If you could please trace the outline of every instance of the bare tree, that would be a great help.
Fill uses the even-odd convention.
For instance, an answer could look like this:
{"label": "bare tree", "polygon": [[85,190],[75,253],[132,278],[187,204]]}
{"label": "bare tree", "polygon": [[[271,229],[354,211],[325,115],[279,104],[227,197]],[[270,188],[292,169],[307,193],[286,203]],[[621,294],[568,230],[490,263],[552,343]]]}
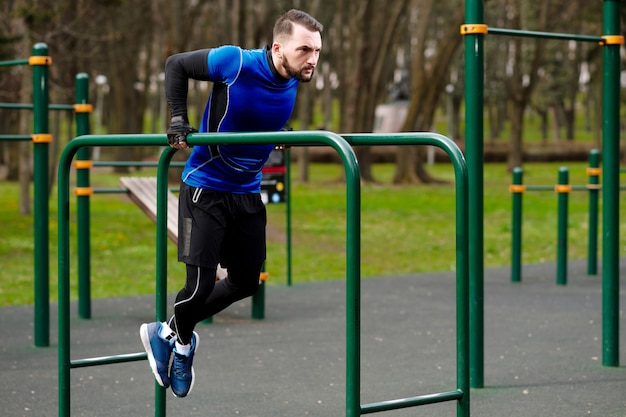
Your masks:
{"label": "bare tree", "polygon": [[[463,21],[463,11],[461,7],[451,7],[444,1],[435,4],[435,0],[412,0],[409,26],[413,31],[409,34],[412,46],[411,50],[410,79],[411,83],[409,109],[402,131],[426,131],[431,129],[440,96],[446,85],[449,66],[461,41],[459,28]],[[398,183],[411,183],[419,181],[427,183],[436,181],[424,168],[424,147],[404,147],[399,149],[396,158],[397,164],[393,182]],[[441,8],[438,14],[436,7]]]}

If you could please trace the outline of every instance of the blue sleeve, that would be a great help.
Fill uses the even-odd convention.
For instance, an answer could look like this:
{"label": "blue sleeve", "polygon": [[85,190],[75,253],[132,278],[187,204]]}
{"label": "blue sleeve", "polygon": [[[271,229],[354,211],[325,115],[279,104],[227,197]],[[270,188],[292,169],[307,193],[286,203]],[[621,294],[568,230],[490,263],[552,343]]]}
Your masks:
{"label": "blue sleeve", "polygon": [[222,46],[222,47],[211,49],[208,55],[208,71],[210,78],[213,82],[220,82],[228,84],[232,83],[240,73],[243,61],[241,48],[234,46]]}

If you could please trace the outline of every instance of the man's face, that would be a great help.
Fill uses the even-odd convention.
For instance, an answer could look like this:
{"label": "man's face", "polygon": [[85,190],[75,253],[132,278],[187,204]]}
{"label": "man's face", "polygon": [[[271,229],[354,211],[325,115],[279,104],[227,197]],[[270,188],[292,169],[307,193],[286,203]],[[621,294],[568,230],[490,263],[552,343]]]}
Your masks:
{"label": "man's face", "polygon": [[283,77],[294,78],[299,81],[303,82],[307,82],[311,80],[318,61],[322,44],[321,39],[321,34],[318,32],[311,32],[302,26],[295,24],[291,38],[285,40],[279,44],[279,48],[282,53],[281,68],[277,68]]}

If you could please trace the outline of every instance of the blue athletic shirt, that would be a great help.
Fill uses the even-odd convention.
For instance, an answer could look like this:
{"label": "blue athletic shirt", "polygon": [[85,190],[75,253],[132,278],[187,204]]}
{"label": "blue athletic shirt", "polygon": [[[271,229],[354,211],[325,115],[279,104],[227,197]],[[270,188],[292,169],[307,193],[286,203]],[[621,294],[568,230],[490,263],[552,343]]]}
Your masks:
{"label": "blue athletic shirt", "polygon": [[[270,63],[271,55],[267,47],[263,49],[245,50],[235,46],[224,46],[208,51],[208,68],[209,78],[214,84],[203,115],[199,132],[230,132],[279,131],[287,122],[291,115],[295,103],[298,81],[294,79],[286,79],[280,75]],[[188,159],[182,175],[183,182],[193,187],[236,193],[259,193],[263,167],[275,145],[221,145],[215,146],[195,145]]]}

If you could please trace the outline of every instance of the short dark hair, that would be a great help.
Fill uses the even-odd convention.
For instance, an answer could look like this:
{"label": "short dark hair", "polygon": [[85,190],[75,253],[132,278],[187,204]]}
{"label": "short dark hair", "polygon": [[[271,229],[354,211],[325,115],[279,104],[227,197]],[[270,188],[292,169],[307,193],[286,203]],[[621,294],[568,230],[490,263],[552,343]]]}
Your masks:
{"label": "short dark hair", "polygon": [[303,11],[295,9],[291,9],[278,18],[273,29],[273,37],[275,39],[281,35],[291,35],[293,32],[293,24],[300,24],[308,30],[314,32],[322,32],[323,28],[323,25],[309,14]]}

